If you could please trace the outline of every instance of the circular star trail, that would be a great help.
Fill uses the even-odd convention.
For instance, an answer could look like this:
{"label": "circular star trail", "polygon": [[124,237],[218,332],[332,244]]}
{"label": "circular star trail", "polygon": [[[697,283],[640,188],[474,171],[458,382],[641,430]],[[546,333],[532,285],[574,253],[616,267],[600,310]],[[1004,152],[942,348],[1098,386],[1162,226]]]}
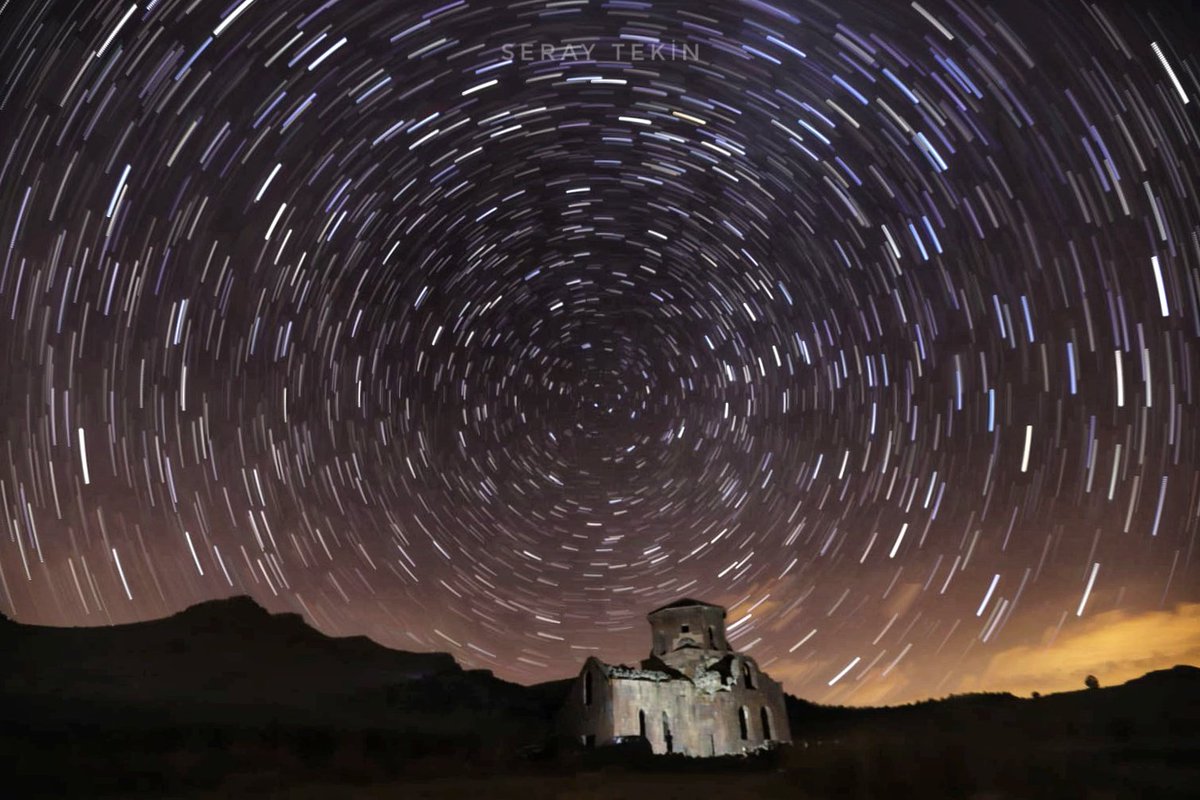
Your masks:
{"label": "circular star trail", "polygon": [[364,632],[393,647],[448,650],[462,663],[526,682],[570,674],[592,652],[613,661],[645,655],[645,611],[684,594],[727,604],[732,641],[798,694],[836,702],[891,701],[1028,679],[1040,654],[1065,658],[1091,646],[1094,669],[1155,665],[1137,658],[1186,656],[1174,638],[1153,653],[1155,632],[1196,618],[1195,542],[1200,523],[1200,202],[1200,86],[1193,18],[1173,7],[1139,12],[1116,3],[822,2],[588,0],[501,2],[266,1],[30,2],[0,4],[0,345],[4,448],[0,482],[0,604],[19,621],[101,625],[163,615],[204,599],[243,592],[335,634]]}

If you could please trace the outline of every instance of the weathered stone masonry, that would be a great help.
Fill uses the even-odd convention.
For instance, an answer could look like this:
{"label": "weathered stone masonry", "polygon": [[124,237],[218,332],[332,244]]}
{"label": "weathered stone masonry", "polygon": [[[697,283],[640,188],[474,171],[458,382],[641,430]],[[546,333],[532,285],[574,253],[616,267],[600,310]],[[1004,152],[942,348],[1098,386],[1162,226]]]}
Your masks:
{"label": "weathered stone masonry", "polygon": [[561,732],[588,746],[600,746],[639,736],[647,740],[655,753],[675,752],[700,757],[740,753],[791,739],[781,685],[760,670],[753,659],[732,649],[725,636],[725,608],[685,598],[648,613],[653,638],[651,654],[637,668],[609,665],[593,657],[587,660],[571,690],[559,720]]}

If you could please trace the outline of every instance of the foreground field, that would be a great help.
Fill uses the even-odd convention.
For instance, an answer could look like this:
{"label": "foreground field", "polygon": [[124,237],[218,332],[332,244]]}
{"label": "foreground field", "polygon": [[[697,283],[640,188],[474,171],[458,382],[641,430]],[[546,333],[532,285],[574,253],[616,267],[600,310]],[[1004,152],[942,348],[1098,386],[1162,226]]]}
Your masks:
{"label": "foreground field", "polygon": [[[573,775],[545,776],[499,776],[492,778],[460,779],[439,779],[417,782],[403,782],[365,787],[329,785],[294,787],[276,792],[242,786],[243,796],[288,800],[457,800],[463,798],[505,800],[643,800],[652,797],[656,800],[694,800],[700,793],[715,792],[717,797],[803,800],[810,796],[790,783],[788,776],[782,774],[746,775],[645,774],[585,772]],[[216,800],[230,796],[228,786],[224,791],[182,796],[178,800]]]}
{"label": "foreground field", "polygon": [[713,762],[655,757],[616,762],[603,754],[584,754],[583,762],[519,766],[520,772],[392,778],[364,783],[316,781],[296,783],[294,775],[266,773],[230,775],[218,787],[170,796],[178,800],[212,800],[235,797],[299,800],[458,800],[647,800],[690,800],[703,795],[732,800],[827,800],[918,797],[929,800],[954,798],[964,800],[1056,800],[1067,797],[1083,800],[1117,800],[1125,798],[1195,798],[1200,781],[1200,739],[1177,740],[1126,746],[1075,743],[1056,746],[988,752],[977,744],[956,748],[943,741],[907,742],[860,739],[818,747],[784,748],[761,758]]}

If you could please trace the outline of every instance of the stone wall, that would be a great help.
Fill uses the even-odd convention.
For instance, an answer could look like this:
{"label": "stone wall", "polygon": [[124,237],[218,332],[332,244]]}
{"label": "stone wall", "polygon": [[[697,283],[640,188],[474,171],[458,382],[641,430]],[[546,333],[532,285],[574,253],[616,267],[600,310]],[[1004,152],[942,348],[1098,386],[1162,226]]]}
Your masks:
{"label": "stone wall", "polygon": [[[656,681],[618,678],[612,679],[610,699],[605,706],[613,716],[608,739],[597,736],[597,744],[607,743],[614,736],[636,736],[642,733],[641,713],[645,720],[645,735],[655,753],[678,752],[693,756],[707,756],[738,753],[761,746],[769,739],[763,735],[762,708],[766,707],[771,741],[791,741],[782,689],[778,683],[759,673],[753,690],[741,684],[714,692],[704,692],[687,680]],[[738,711],[743,708],[746,714],[746,737],[742,738],[742,726]],[[668,729],[671,737],[669,751],[666,734]]]}
{"label": "stone wall", "polygon": [[[601,745],[611,743],[614,737],[613,720],[613,688],[602,663],[594,657],[589,657],[579,675],[572,685],[559,717],[559,729],[562,734],[582,744]],[[590,693],[588,690],[590,676]]]}

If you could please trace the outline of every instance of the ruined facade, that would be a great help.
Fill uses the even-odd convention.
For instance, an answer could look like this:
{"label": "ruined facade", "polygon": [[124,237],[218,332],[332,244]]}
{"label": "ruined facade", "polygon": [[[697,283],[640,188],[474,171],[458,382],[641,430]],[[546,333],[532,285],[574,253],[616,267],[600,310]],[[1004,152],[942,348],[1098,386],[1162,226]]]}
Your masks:
{"label": "ruined facade", "polygon": [[589,747],[611,744],[639,737],[648,741],[654,753],[679,753],[702,757],[741,753],[791,739],[782,687],[759,669],[754,659],[733,650],[726,639],[725,608],[685,598],[648,613],[653,638],[651,654],[636,667],[609,665],[592,656],[586,661],[567,698],[559,721],[562,733]]}

